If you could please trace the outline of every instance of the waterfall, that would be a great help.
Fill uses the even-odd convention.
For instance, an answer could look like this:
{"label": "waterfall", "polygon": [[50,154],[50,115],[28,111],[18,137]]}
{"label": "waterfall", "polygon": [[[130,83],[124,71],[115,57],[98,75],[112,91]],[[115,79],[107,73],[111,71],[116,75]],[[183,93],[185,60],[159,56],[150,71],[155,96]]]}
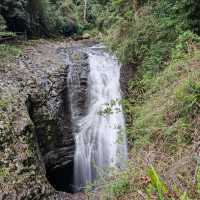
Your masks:
{"label": "waterfall", "polygon": [[[127,148],[125,132],[125,122],[121,104],[118,102],[121,100],[120,83],[120,65],[116,57],[111,55],[105,51],[102,46],[98,45],[83,50],[88,54],[89,66],[90,70],[88,80],[88,92],[87,96],[88,100],[87,112],[77,120],[75,120],[75,145],[76,147],[74,161],[74,183],[76,190],[80,190],[87,184],[95,180],[100,176],[99,171],[106,168],[113,168],[120,169],[126,167],[127,155]],[[76,112],[76,108],[73,108],[72,112]]]}

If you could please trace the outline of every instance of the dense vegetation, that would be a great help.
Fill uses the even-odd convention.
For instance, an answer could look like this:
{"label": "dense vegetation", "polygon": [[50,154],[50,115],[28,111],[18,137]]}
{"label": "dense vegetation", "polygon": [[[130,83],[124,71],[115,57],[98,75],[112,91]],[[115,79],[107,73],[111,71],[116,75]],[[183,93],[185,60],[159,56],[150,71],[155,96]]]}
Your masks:
{"label": "dense vegetation", "polygon": [[22,32],[26,31],[29,36],[49,36],[61,34],[68,35],[87,31],[100,37],[118,56],[124,65],[128,65],[137,69],[133,78],[130,82],[127,96],[123,102],[127,118],[127,128],[130,150],[130,161],[128,169],[121,174],[116,174],[110,182],[105,180],[101,195],[106,199],[149,199],[170,200],[174,199],[189,200],[195,200],[200,199],[199,139],[200,123],[199,117],[200,107],[200,13],[200,4],[194,0],[147,0],[89,0],[85,2],[78,0],[39,0],[35,1],[20,0],[14,1],[2,0],[0,4],[0,32],[10,31],[15,32]]}
{"label": "dense vegetation", "polygon": [[200,26],[199,4],[195,1],[175,1],[167,0],[153,1],[113,0],[103,4],[95,2],[90,11],[96,31],[97,32],[101,31],[103,34],[102,38],[112,51],[114,51],[125,65],[136,67],[135,77],[129,82],[129,91],[127,97],[123,103],[127,116],[127,130],[129,139],[130,153],[130,161],[128,170],[120,175],[118,174],[111,180],[105,182],[104,193],[101,195],[109,199],[181,199],[200,199],[199,160],[199,113],[200,93],[199,86],[200,80],[199,67],[200,49],[199,51],[200,40],[199,36]]}
{"label": "dense vegetation", "polygon": [[79,27],[78,22],[78,16],[76,10],[75,3],[71,0],[29,0],[18,0],[14,1],[6,0],[2,0],[0,4],[0,13],[6,22],[9,31],[16,32],[26,32],[30,36],[51,36],[57,34],[65,34],[66,36],[78,32]]}

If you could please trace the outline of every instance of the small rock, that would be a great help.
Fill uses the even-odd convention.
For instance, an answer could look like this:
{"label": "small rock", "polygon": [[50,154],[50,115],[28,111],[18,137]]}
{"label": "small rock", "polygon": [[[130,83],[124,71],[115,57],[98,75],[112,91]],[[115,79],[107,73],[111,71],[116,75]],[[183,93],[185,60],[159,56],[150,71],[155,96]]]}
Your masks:
{"label": "small rock", "polygon": [[82,38],[85,39],[90,39],[91,35],[88,33],[84,33],[86,34],[83,34]]}

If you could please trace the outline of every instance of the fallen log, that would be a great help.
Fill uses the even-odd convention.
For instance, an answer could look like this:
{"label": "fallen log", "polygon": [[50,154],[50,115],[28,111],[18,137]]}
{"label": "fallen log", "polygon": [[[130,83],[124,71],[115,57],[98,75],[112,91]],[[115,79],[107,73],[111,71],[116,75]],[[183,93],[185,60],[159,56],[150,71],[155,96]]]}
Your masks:
{"label": "fallen log", "polygon": [[10,36],[6,37],[0,37],[0,43],[3,43],[8,41],[12,41],[16,39],[16,36]]}

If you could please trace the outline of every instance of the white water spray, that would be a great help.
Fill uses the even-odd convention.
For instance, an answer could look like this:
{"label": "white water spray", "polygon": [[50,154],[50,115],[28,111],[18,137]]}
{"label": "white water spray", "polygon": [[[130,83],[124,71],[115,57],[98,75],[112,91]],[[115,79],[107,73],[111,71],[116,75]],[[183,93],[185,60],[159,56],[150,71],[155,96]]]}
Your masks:
{"label": "white water spray", "polygon": [[95,180],[99,175],[98,171],[104,168],[108,168],[113,167],[117,169],[126,167],[127,157],[127,149],[126,138],[124,131],[125,123],[121,105],[117,103],[112,106],[111,113],[99,114],[103,111],[107,110],[107,104],[110,104],[114,100],[121,101],[120,82],[120,65],[115,57],[107,53],[99,46],[94,46],[86,50],[89,56],[89,60],[90,70],[88,82],[88,97],[89,101],[87,114],[79,119],[76,123],[78,132],[74,133],[76,146],[74,162],[74,183],[76,190],[80,190],[87,184]]}

